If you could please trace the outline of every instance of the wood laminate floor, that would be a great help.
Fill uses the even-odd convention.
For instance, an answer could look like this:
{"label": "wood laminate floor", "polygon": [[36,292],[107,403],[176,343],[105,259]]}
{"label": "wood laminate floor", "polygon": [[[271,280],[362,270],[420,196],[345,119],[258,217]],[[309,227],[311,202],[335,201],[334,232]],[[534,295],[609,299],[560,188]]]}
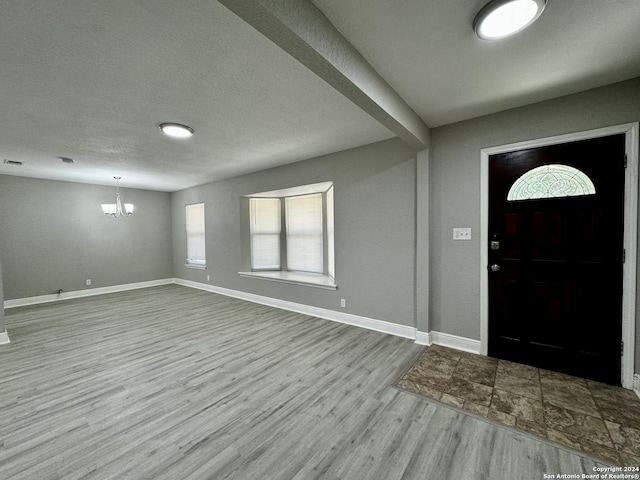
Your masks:
{"label": "wood laminate floor", "polygon": [[6,317],[11,344],[0,347],[0,479],[59,480],[88,479],[154,480],[211,479],[315,479],[342,480],[385,479],[490,480],[541,479],[544,473],[593,474],[594,461],[532,437],[462,413],[392,386],[423,349],[408,340],[174,285],[159,287],[9,310]]}

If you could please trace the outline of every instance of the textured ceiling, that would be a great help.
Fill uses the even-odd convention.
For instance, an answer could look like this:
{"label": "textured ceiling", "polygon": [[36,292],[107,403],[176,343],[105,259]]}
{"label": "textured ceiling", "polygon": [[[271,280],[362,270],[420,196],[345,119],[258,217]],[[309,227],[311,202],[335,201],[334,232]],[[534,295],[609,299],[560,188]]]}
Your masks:
{"label": "textured ceiling", "polygon": [[[0,0],[0,173],[110,185],[114,175],[123,176],[122,186],[171,191],[391,138],[395,135],[215,0],[46,0]],[[315,0],[315,4],[378,72],[431,127],[449,123],[640,76],[640,39],[636,24],[640,14],[639,0],[553,0],[535,26],[508,40],[490,43],[477,40],[470,27],[474,16],[486,0]],[[169,121],[191,125],[197,132],[191,140],[171,140],[161,135],[156,125]],[[22,168],[3,164],[3,159],[25,162]],[[60,156],[74,158],[74,165],[61,163]]]}
{"label": "textured ceiling", "polygon": [[430,128],[577,92],[640,76],[640,34],[638,28],[640,17],[640,0],[550,0],[541,17],[529,28],[510,38],[492,42],[478,40],[471,27],[474,17],[488,0],[405,0],[401,1],[377,0],[313,0],[334,25],[423,119]]}
{"label": "textured ceiling", "polygon": [[[0,173],[113,185],[112,175],[122,175],[122,186],[172,191],[218,179],[362,145],[395,136],[216,1],[122,0],[31,0],[9,1],[0,1],[0,158],[25,162],[21,168],[0,163]],[[170,139],[161,135],[157,124],[169,121],[187,124],[197,131],[189,141]],[[75,165],[63,164],[58,156],[74,158]]]}

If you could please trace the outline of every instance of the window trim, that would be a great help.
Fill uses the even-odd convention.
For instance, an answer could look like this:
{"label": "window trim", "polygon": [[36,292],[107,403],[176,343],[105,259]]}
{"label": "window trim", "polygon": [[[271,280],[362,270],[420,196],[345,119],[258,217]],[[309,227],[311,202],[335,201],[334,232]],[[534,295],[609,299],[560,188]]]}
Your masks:
{"label": "window trim", "polygon": [[[203,270],[207,270],[206,255],[206,227],[205,202],[196,202],[189,204],[185,204],[185,224],[186,246],[186,254],[185,267],[192,269]],[[203,235],[203,249],[204,256],[203,260],[194,260],[189,258],[189,235],[188,212],[189,207],[199,206],[200,204],[202,207]]]}
{"label": "window trim", "polygon": [[323,274],[307,273],[302,272],[280,271],[251,271],[249,272],[238,272],[238,275],[248,278],[252,278],[290,284],[320,288],[331,290],[336,290],[338,286],[333,278]]}
{"label": "window trim", "polygon": [[[257,193],[243,196],[249,200],[248,204],[249,212],[248,218],[251,223],[251,199],[267,198],[280,200],[280,269],[253,269],[251,224],[247,230],[249,259],[248,264],[250,270],[237,272],[240,276],[298,285],[310,286],[335,290],[337,286],[335,279],[335,254],[329,257],[329,221],[334,219],[334,215],[327,216],[327,193],[331,190],[333,194],[333,182],[324,182],[320,183]],[[322,273],[317,273],[288,270],[287,259],[286,198],[314,195],[320,194],[322,199]],[[330,260],[334,261],[334,265],[330,265]],[[335,232],[335,226],[331,229]]]}

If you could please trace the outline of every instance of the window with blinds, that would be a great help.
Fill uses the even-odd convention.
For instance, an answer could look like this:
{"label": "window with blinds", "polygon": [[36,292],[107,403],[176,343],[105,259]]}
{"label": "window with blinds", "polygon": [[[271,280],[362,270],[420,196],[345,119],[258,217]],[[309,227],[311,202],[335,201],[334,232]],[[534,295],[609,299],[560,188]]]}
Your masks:
{"label": "window with blinds", "polygon": [[324,284],[335,286],[334,245],[334,198],[332,181],[319,184],[308,185],[249,195],[251,267],[253,272],[260,272],[261,278],[267,278],[270,270],[274,272],[273,277],[282,280],[288,273],[298,275],[317,274],[325,277]]}
{"label": "window with blinds", "polygon": [[187,258],[186,262],[187,266],[206,267],[205,242],[205,226],[204,203],[197,203],[199,204],[186,205],[186,223],[187,245]]}
{"label": "window with blinds", "polygon": [[287,263],[288,270],[315,273],[323,273],[323,236],[322,193],[302,196],[285,198]]}
{"label": "window with blinds", "polygon": [[281,202],[279,198],[250,198],[250,224],[251,246],[251,262],[253,270],[280,270],[280,247],[281,225]]}

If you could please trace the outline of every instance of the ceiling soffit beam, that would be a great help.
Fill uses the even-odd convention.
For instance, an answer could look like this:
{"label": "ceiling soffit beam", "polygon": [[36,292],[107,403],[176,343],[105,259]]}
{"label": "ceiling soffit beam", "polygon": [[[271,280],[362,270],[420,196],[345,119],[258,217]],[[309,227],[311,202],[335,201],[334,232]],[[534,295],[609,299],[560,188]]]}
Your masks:
{"label": "ceiling soffit beam", "polygon": [[414,148],[421,149],[429,147],[430,133],[428,126],[329,21],[319,9],[309,0],[217,0],[308,68],[355,104]]}

